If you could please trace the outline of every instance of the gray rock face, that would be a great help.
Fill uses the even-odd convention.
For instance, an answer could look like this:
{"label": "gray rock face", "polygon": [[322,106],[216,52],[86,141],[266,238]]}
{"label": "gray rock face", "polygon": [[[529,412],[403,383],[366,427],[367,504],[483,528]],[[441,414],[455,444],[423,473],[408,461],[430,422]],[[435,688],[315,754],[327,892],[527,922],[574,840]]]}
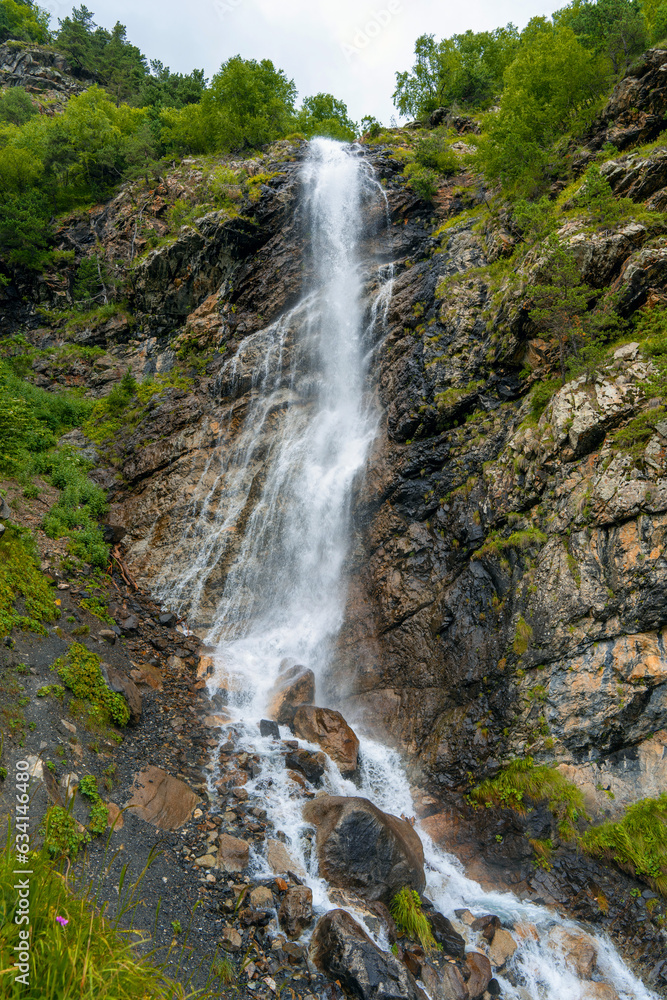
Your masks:
{"label": "gray rock face", "polygon": [[425,885],[423,848],[419,837],[408,821],[384,813],[366,799],[355,797],[321,796],[306,804],[303,811],[304,819],[316,827],[317,835],[316,841],[320,873],[334,886],[351,890],[366,900],[380,900],[388,905],[396,893],[405,885],[421,891]]}
{"label": "gray rock face", "polygon": [[320,919],[314,931],[310,949],[314,965],[333,979],[338,979],[348,993],[362,1000],[425,1000],[425,994],[419,989],[410,973],[393,955],[381,952],[348,913],[342,910],[333,910]]}

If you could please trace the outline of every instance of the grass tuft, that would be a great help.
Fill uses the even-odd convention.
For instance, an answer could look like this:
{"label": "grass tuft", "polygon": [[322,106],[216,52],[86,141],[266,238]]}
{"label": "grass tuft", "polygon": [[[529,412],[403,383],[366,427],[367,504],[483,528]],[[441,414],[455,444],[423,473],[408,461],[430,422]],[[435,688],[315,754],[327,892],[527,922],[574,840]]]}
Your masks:
{"label": "grass tuft", "polygon": [[416,891],[404,886],[394,897],[390,905],[390,912],[399,930],[408,937],[419,942],[425,952],[431,952],[438,947],[433,936],[431,927],[427,917],[423,912],[419,895]]}
{"label": "grass tuft", "polygon": [[630,806],[621,820],[603,824],[587,831],[581,839],[581,845],[584,850],[595,857],[612,860],[628,873],[647,882],[658,892],[667,897],[667,793],[663,793],[660,797],[643,799]]}

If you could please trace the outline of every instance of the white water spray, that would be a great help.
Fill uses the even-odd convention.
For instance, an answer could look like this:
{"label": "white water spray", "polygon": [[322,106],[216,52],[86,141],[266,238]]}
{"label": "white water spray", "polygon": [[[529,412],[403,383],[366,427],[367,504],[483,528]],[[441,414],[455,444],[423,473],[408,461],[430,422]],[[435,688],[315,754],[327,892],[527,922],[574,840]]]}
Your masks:
{"label": "white water spray", "polygon": [[[245,339],[224,375],[232,381],[251,368],[250,402],[239,425],[233,406],[214,462],[203,471],[204,496],[193,531],[201,541],[199,559],[164,597],[172,606],[188,602],[196,618],[210,573],[224,566],[224,586],[216,606],[208,609],[209,641],[217,643],[217,671],[209,686],[212,696],[221,685],[227,692],[238,748],[260,757],[260,773],[246,786],[252,798],[261,801],[271,827],[285,842],[297,868],[313,892],[315,910],[322,913],[333,906],[328,885],[318,875],[311,830],[302,818],[303,792],[285,769],[282,743],[260,735],[258,723],[265,710],[268,693],[285,658],[307,665],[321,678],[330,663],[332,642],[342,623],[352,490],[362,472],[377,429],[377,416],[367,389],[367,368],[379,340],[391,293],[391,272],[359,259],[365,206],[385,196],[358,151],[327,140],[315,140],[303,169],[303,202],[310,230],[313,283],[299,304],[269,328]],[[424,832],[428,896],[448,916],[458,907],[498,914],[513,923],[534,924],[539,934],[522,942],[511,963],[513,980],[502,978],[503,996],[515,1000],[585,1000],[587,984],[579,980],[546,941],[550,926],[577,927],[546,908],[523,902],[508,893],[489,893],[466,877],[457,860],[440,851]],[[339,795],[362,795],[390,814],[414,813],[409,785],[398,754],[367,738],[361,738],[361,788],[344,779],[331,761],[323,782],[326,792]],[[653,995],[631,974],[608,941],[598,936],[598,968],[623,1000],[649,1000]],[[374,277],[379,287],[368,310],[363,307],[364,284]],[[257,873],[269,871],[262,854],[254,855]]]}

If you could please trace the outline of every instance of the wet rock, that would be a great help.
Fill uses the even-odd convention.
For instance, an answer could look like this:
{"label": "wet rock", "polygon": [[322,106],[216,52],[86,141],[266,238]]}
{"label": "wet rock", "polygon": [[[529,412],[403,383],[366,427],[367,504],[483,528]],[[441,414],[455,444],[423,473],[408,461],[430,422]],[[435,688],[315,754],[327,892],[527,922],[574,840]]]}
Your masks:
{"label": "wet rock", "polygon": [[581,1000],[620,1000],[618,992],[609,984],[598,982],[592,982],[585,985],[581,995]]}
{"label": "wet rock", "polygon": [[245,841],[227,834],[220,834],[218,844],[217,863],[224,870],[228,872],[239,872],[244,870],[248,863],[249,859],[249,845]]}
{"label": "wet rock", "polygon": [[287,874],[293,872],[299,875],[305,875],[302,866],[292,858],[284,844],[276,840],[267,840],[267,861],[273,872],[278,875]]}
{"label": "wet rock", "polygon": [[489,958],[492,965],[495,969],[502,968],[505,964],[513,955],[517,949],[517,945],[511,934],[506,930],[502,928],[498,928],[495,932],[494,936],[489,948]]}
{"label": "wet rock", "polygon": [[434,912],[427,912],[434,938],[446,954],[456,958],[462,958],[465,953],[465,939],[459,934],[455,930],[450,920],[440,913],[436,911]]}
{"label": "wet rock", "polygon": [[286,755],[285,760],[286,766],[300,772],[313,784],[319,783],[326,769],[326,759],[323,753],[298,748],[292,750]]}
{"label": "wet rock", "polygon": [[273,908],[274,904],[273,895],[270,889],[265,886],[258,886],[252,890],[251,889],[250,898],[252,906],[256,909],[262,909]]}
{"label": "wet rock", "polygon": [[469,951],[466,956],[466,963],[470,970],[470,974],[467,984],[468,993],[471,1000],[478,1000],[486,990],[492,978],[492,969],[489,959],[481,953],[476,951]]}
{"label": "wet rock", "polygon": [[548,938],[549,945],[562,955],[567,965],[582,979],[590,979],[595,969],[597,961],[597,949],[592,938],[582,931],[572,931],[561,926],[557,926],[550,931]]}
{"label": "wet rock", "polygon": [[358,763],[359,740],[340,712],[308,705],[298,707],[291,727],[296,735],[312,743],[317,743],[339,767],[345,777],[356,770]]}
{"label": "wet rock", "polygon": [[102,669],[108,684],[112,691],[122,694],[127,702],[130,712],[130,720],[135,724],[139,721],[142,711],[142,695],[135,683],[122,672],[109,664],[103,663]]}
{"label": "wet rock", "polygon": [[178,829],[190,818],[200,799],[185,782],[175,778],[159,768],[151,766],[134,776],[133,783],[132,796],[128,804],[128,810],[134,813],[142,819],[161,829],[168,830]]}
{"label": "wet rock", "polygon": [[315,966],[331,978],[339,981],[345,990],[360,1000],[424,1000],[424,994],[417,986],[409,971],[391,954],[381,952],[348,913],[342,910],[332,910],[319,920],[312,937],[310,953]]}
{"label": "wet rock", "polygon": [[487,941],[492,941],[496,931],[500,926],[500,921],[498,917],[494,915],[485,915],[475,919],[471,925],[471,929],[475,932],[480,932]]}
{"label": "wet rock", "polygon": [[260,729],[260,735],[263,737],[271,737],[275,739],[280,739],[280,733],[278,723],[272,720],[261,720],[259,725]]}
{"label": "wet rock", "polygon": [[278,914],[280,925],[287,935],[292,938],[298,937],[312,921],[312,890],[306,886],[297,886],[289,888],[281,903]]}
{"label": "wet rock", "polygon": [[366,900],[380,900],[388,904],[399,889],[407,885],[421,891],[425,885],[423,848],[418,835],[408,822],[383,812],[366,799],[358,797],[321,796],[306,804],[303,810],[304,819],[317,828],[316,842],[320,874],[334,886],[351,889]]}
{"label": "wet rock", "polygon": [[447,964],[438,969],[428,965],[423,965],[421,977],[432,1000],[467,1000],[469,994],[464,980],[458,968],[453,965]]}
{"label": "wet rock", "polygon": [[291,724],[298,707],[312,702],[315,695],[315,678],[312,670],[299,665],[295,665],[286,669],[278,678],[270,697],[268,713],[271,718],[280,724]]}
{"label": "wet rock", "polygon": [[169,612],[159,615],[158,623],[163,626],[171,628],[175,626],[178,620],[176,614]]}

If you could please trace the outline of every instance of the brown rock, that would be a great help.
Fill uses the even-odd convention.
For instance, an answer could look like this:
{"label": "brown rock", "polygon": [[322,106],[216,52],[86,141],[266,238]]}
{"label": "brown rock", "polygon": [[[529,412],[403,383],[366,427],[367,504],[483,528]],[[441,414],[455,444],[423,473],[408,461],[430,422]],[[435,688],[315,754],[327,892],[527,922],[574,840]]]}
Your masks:
{"label": "brown rock", "polygon": [[467,983],[468,994],[472,1000],[476,1000],[483,995],[492,977],[492,970],[490,962],[486,956],[479,952],[471,951],[466,954],[466,962],[470,970],[470,976]]}
{"label": "brown rock", "polygon": [[432,966],[424,964],[422,968],[421,978],[432,1000],[466,1000],[469,996],[468,990],[461,974],[455,965],[447,964],[437,970]]}
{"label": "brown rock", "polygon": [[297,886],[289,888],[281,903],[278,915],[280,925],[288,936],[292,938],[298,937],[312,921],[312,890],[306,886]]}
{"label": "brown rock", "polygon": [[219,867],[228,872],[240,872],[247,866],[249,859],[249,845],[245,841],[226,834],[219,834],[217,861]]}
{"label": "brown rock", "polygon": [[409,822],[383,812],[366,799],[357,797],[321,796],[307,803],[303,810],[304,819],[317,828],[316,842],[320,873],[331,885],[352,890],[364,899],[371,900],[379,899],[388,904],[399,889],[406,885],[422,891],[425,884],[423,848],[419,837]]}
{"label": "brown rock", "polygon": [[127,808],[146,821],[161,829],[176,830],[186,822],[201,799],[184,782],[171,776],[159,768],[151,766],[134,776],[133,793]]}
{"label": "brown rock", "polygon": [[214,670],[214,662],[212,657],[207,655],[201,655],[199,659],[196,671],[196,675],[197,679],[202,679],[212,674]]}
{"label": "brown rock", "polygon": [[291,857],[286,847],[282,842],[275,840],[267,840],[267,861],[274,874],[285,874],[292,872],[298,875],[305,875],[302,866]]}
{"label": "brown rock", "polygon": [[581,995],[581,1000],[619,1000],[619,993],[610,985],[605,983],[595,982],[591,982],[586,985]]}
{"label": "brown rock", "polygon": [[302,705],[312,703],[315,693],[315,678],[312,670],[299,665],[294,665],[281,674],[275,684],[270,698],[268,716],[280,724],[290,724],[293,720],[296,709]]}
{"label": "brown rock", "polygon": [[339,712],[309,705],[303,705],[296,710],[292,726],[295,734],[305,740],[319,745],[339,767],[344,776],[356,770],[358,763],[359,740]]}
{"label": "brown rock", "polygon": [[497,928],[491,944],[489,948],[489,958],[491,963],[494,968],[501,968],[512,956],[517,948],[517,944],[511,934],[506,930],[502,928]]}
{"label": "brown rock", "polygon": [[240,950],[242,946],[242,938],[240,933],[234,928],[225,927],[222,932],[222,947],[227,951],[232,952],[236,952]]}
{"label": "brown rock", "polygon": [[250,892],[250,901],[254,909],[259,910],[273,908],[274,904],[272,891],[265,886],[258,886]]}
{"label": "brown rock", "polygon": [[592,938],[583,932],[567,930],[561,926],[557,926],[549,932],[548,940],[551,947],[560,952],[568,966],[582,979],[590,979],[595,969],[597,958],[597,949]]}
{"label": "brown rock", "polygon": [[122,812],[118,805],[113,802],[107,802],[107,824],[114,832],[123,828],[124,824],[124,820]]}

